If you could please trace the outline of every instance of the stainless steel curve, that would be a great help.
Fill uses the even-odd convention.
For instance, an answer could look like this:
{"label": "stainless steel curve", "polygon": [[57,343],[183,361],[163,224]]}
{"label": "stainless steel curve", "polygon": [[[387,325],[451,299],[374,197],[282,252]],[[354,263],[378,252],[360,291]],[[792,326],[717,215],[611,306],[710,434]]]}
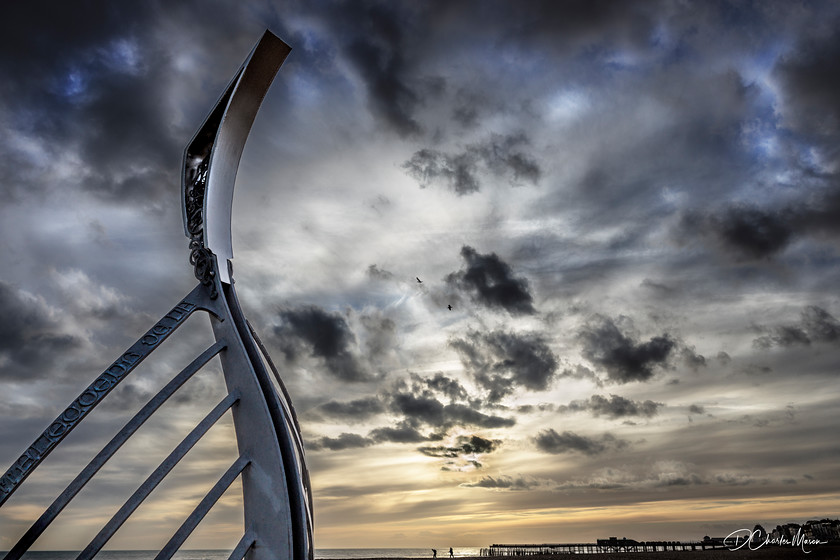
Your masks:
{"label": "stainless steel curve", "polygon": [[206,187],[202,208],[203,221],[202,238],[204,247],[216,255],[220,267],[218,274],[224,283],[231,284],[228,261],[233,258],[231,235],[231,212],[236,175],[244,146],[258,110],[278,70],[291,50],[289,46],[267,30],[229,84],[217,103],[187,147],[184,154],[183,211],[186,235],[193,238],[194,232],[190,232],[190,212],[188,208],[188,193],[190,182],[195,176],[202,162],[206,162]]}
{"label": "stainless steel curve", "polygon": [[267,560],[310,560],[314,559],[312,499],[300,430],[292,403],[277,370],[244,315],[236,297],[232,276],[231,211],[236,173],[248,133],[271,81],[291,49],[268,30],[251,52],[184,152],[182,196],[185,231],[190,240],[190,260],[201,283],[90,384],[0,477],[0,507],[58,444],[127,376],[197,310],[207,311],[216,343],[195,353],[199,356],[154,397],[92,460],[20,539],[5,559],[18,560],[65,506],[132,434],[191,376],[217,354],[223,369],[227,395],[196,427],[132,495],[78,557],[92,558],[146,497],[225,411],[231,410],[239,457],[178,529],[161,552],[161,558],[171,556],[237,476],[241,477],[244,515],[243,536],[232,552],[230,559]]}
{"label": "stainless steel curve", "polygon": [[[241,455],[251,458],[250,467],[242,472],[246,531],[255,536],[255,545],[248,549],[253,558],[293,558],[297,560],[310,560],[314,557],[312,500],[301,435],[292,404],[274,367],[244,316],[235,292],[232,275],[231,212],[237,167],[251,126],[261,103],[276,73],[291,49],[274,35],[266,31],[185,150],[182,185],[185,232],[189,238],[196,275],[207,287],[212,297],[218,297],[222,321],[210,319],[217,339],[229,341],[227,350],[220,355],[229,391],[242,394],[242,402],[234,410],[234,424]],[[260,402],[249,408],[248,399],[258,395]],[[280,390],[272,383],[269,368],[275,373]],[[267,485],[275,490],[266,494]]]}

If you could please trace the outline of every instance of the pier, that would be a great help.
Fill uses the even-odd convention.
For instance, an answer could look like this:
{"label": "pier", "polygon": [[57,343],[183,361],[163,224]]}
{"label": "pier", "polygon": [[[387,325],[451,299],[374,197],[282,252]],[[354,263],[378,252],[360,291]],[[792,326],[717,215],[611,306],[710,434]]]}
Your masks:
{"label": "pier", "polygon": [[723,543],[717,540],[708,540],[691,542],[669,541],[645,541],[641,542],[626,538],[620,539],[613,537],[607,539],[599,539],[594,543],[531,544],[494,544],[487,548],[481,548],[481,556],[517,556],[540,555],[561,555],[626,552],[695,551],[721,549],[726,548]]}

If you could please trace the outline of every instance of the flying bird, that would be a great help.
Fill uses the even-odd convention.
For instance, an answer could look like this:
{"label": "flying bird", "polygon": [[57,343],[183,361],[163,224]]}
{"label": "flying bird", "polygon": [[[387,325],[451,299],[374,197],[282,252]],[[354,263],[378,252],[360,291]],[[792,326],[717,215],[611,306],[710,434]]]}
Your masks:
{"label": "flying bird", "polygon": [[416,277],[416,280],[417,282],[422,284],[422,280],[419,279],[419,277]]}
{"label": "flying bird", "polygon": [[451,304],[447,306],[450,311],[452,310],[452,308]]}

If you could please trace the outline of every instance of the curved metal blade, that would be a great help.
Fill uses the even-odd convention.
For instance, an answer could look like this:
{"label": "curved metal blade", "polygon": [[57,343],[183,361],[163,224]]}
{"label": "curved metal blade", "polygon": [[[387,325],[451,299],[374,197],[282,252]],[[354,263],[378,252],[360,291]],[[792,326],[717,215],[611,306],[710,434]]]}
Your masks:
{"label": "curved metal blade", "polygon": [[[231,234],[231,216],[234,186],[239,163],[248,136],[258,110],[277,72],[291,50],[287,44],[267,30],[238,71],[213,109],[185,150],[182,178],[182,211],[186,235],[191,241],[191,261],[196,267],[196,275],[218,275],[224,284],[231,284],[231,275],[228,263],[233,257]],[[206,250],[218,256],[219,271],[204,269],[212,266],[212,259],[207,259]]]}

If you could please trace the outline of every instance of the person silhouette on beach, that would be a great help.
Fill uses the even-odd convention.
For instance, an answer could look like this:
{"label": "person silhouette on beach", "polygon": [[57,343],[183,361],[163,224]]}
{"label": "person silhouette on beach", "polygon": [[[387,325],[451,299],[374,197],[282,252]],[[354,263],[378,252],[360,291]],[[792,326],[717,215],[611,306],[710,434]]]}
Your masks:
{"label": "person silhouette on beach", "polygon": [[437,558],[437,551],[436,549],[432,549],[433,557],[433,558]]}
{"label": "person silhouette on beach", "polygon": [[449,549],[449,557],[452,558],[454,557],[453,549],[451,546]]}

